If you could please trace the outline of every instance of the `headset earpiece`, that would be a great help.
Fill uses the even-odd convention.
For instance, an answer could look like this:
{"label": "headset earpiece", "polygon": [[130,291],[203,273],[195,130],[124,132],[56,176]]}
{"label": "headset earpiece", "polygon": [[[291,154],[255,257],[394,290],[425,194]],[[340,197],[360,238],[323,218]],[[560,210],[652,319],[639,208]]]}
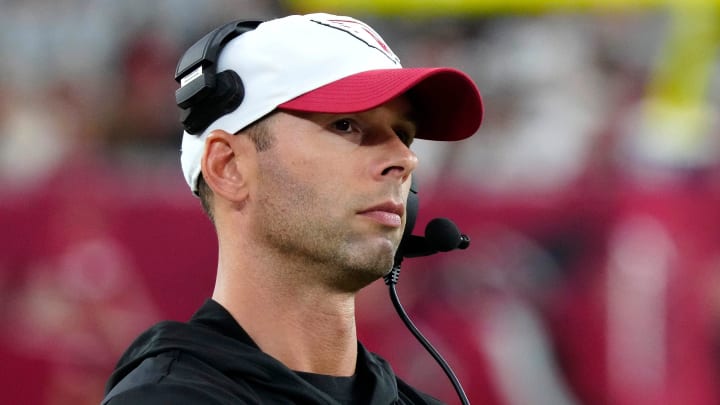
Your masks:
{"label": "headset earpiece", "polygon": [[214,120],[234,110],[241,104],[244,97],[244,87],[241,79],[236,72],[229,70],[217,72],[217,64],[219,55],[223,47],[231,40],[244,33],[255,29],[262,21],[235,21],[224,25],[210,32],[188,49],[181,58],[176,69],[175,80],[180,84],[180,88],[175,93],[177,106],[182,109],[180,119],[186,131],[191,134],[198,134],[208,127]]}
{"label": "headset earpiece", "polygon": [[215,75],[215,81],[214,90],[197,105],[193,107],[182,110],[180,118],[182,124],[187,132],[191,134],[197,134],[201,132],[211,124],[216,119],[234,110],[241,104],[244,97],[244,86],[239,76],[236,72],[230,70],[226,70]]}

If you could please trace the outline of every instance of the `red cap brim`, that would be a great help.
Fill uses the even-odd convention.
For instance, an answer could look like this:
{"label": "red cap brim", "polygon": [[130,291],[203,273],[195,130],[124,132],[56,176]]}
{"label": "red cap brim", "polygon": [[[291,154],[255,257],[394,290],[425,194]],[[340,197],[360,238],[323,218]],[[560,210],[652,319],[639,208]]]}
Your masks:
{"label": "red cap brim", "polygon": [[418,120],[418,129],[417,138],[431,140],[452,141],[464,139],[474,134],[481,125],[483,114],[483,105],[481,96],[473,80],[463,72],[450,68],[404,68],[373,70],[359,73],[346,77],[313,90],[278,106],[281,109],[296,111],[332,113],[347,113],[365,111],[376,107],[406,92],[415,109]]}

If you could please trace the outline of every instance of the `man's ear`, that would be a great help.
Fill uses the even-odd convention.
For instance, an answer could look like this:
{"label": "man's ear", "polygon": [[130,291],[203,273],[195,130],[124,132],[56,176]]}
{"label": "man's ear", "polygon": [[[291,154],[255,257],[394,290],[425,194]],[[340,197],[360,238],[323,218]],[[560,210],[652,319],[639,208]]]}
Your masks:
{"label": "man's ear", "polygon": [[204,179],[214,194],[232,202],[241,203],[246,200],[248,195],[249,164],[253,157],[249,155],[255,152],[255,148],[246,144],[253,142],[246,137],[234,135],[222,130],[215,130],[210,133],[206,140],[205,147],[201,162],[201,168]]}

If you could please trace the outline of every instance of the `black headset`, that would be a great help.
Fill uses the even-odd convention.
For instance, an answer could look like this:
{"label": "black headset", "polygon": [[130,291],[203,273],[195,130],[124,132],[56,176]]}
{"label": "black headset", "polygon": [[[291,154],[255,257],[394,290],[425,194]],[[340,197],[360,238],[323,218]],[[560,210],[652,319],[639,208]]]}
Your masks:
{"label": "black headset", "polygon": [[456,249],[465,249],[470,245],[470,240],[468,236],[461,233],[455,224],[450,220],[446,218],[435,218],[428,222],[425,228],[423,236],[416,235],[412,235],[413,230],[416,222],[419,206],[418,187],[416,183],[415,176],[412,178],[406,206],[406,221],[402,238],[399,246],[396,252],[394,264],[398,267],[404,258],[420,257],[430,255],[441,252],[446,252]]}
{"label": "black headset", "polygon": [[246,32],[254,30],[263,21],[251,20],[237,20],[219,27],[207,34],[188,49],[180,59],[176,69],[175,79],[181,86],[175,93],[176,103],[181,109],[180,120],[185,130],[191,134],[199,134],[209,126],[216,119],[234,110],[241,104],[244,97],[244,87],[241,79],[235,71],[229,70],[217,72],[217,64],[219,55],[223,47],[231,40]]}

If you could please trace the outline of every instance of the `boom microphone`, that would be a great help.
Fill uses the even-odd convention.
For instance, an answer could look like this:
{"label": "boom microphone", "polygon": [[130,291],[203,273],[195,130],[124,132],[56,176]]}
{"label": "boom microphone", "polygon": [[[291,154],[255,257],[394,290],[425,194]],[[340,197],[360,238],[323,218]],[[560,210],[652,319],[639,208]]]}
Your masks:
{"label": "boom microphone", "polygon": [[424,237],[412,235],[407,238],[406,245],[402,247],[402,256],[406,258],[428,256],[440,252],[447,252],[456,249],[465,249],[469,246],[470,240],[467,235],[461,234],[457,226],[450,220],[446,218],[435,218],[426,225]]}
{"label": "boom microphone", "polygon": [[[431,246],[440,252],[447,252],[458,248],[463,249],[469,245],[469,238],[466,236],[461,234],[457,226],[451,221],[445,218],[435,218],[426,225],[425,232],[425,237]],[[464,241],[468,242],[462,247]]]}
{"label": "boom microphone", "polygon": [[452,369],[442,356],[422,334],[412,322],[399,300],[396,287],[399,277],[401,265],[403,258],[426,256],[441,252],[446,252],[456,249],[464,249],[469,246],[470,240],[466,235],[461,234],[457,226],[447,218],[435,218],[426,225],[424,237],[413,235],[405,235],[396,253],[394,265],[389,273],[384,276],[384,280],[389,289],[390,298],[398,314],[410,331],[439,364],[450,380],[457,393],[462,405],[469,405],[469,401],[460,382]]}

